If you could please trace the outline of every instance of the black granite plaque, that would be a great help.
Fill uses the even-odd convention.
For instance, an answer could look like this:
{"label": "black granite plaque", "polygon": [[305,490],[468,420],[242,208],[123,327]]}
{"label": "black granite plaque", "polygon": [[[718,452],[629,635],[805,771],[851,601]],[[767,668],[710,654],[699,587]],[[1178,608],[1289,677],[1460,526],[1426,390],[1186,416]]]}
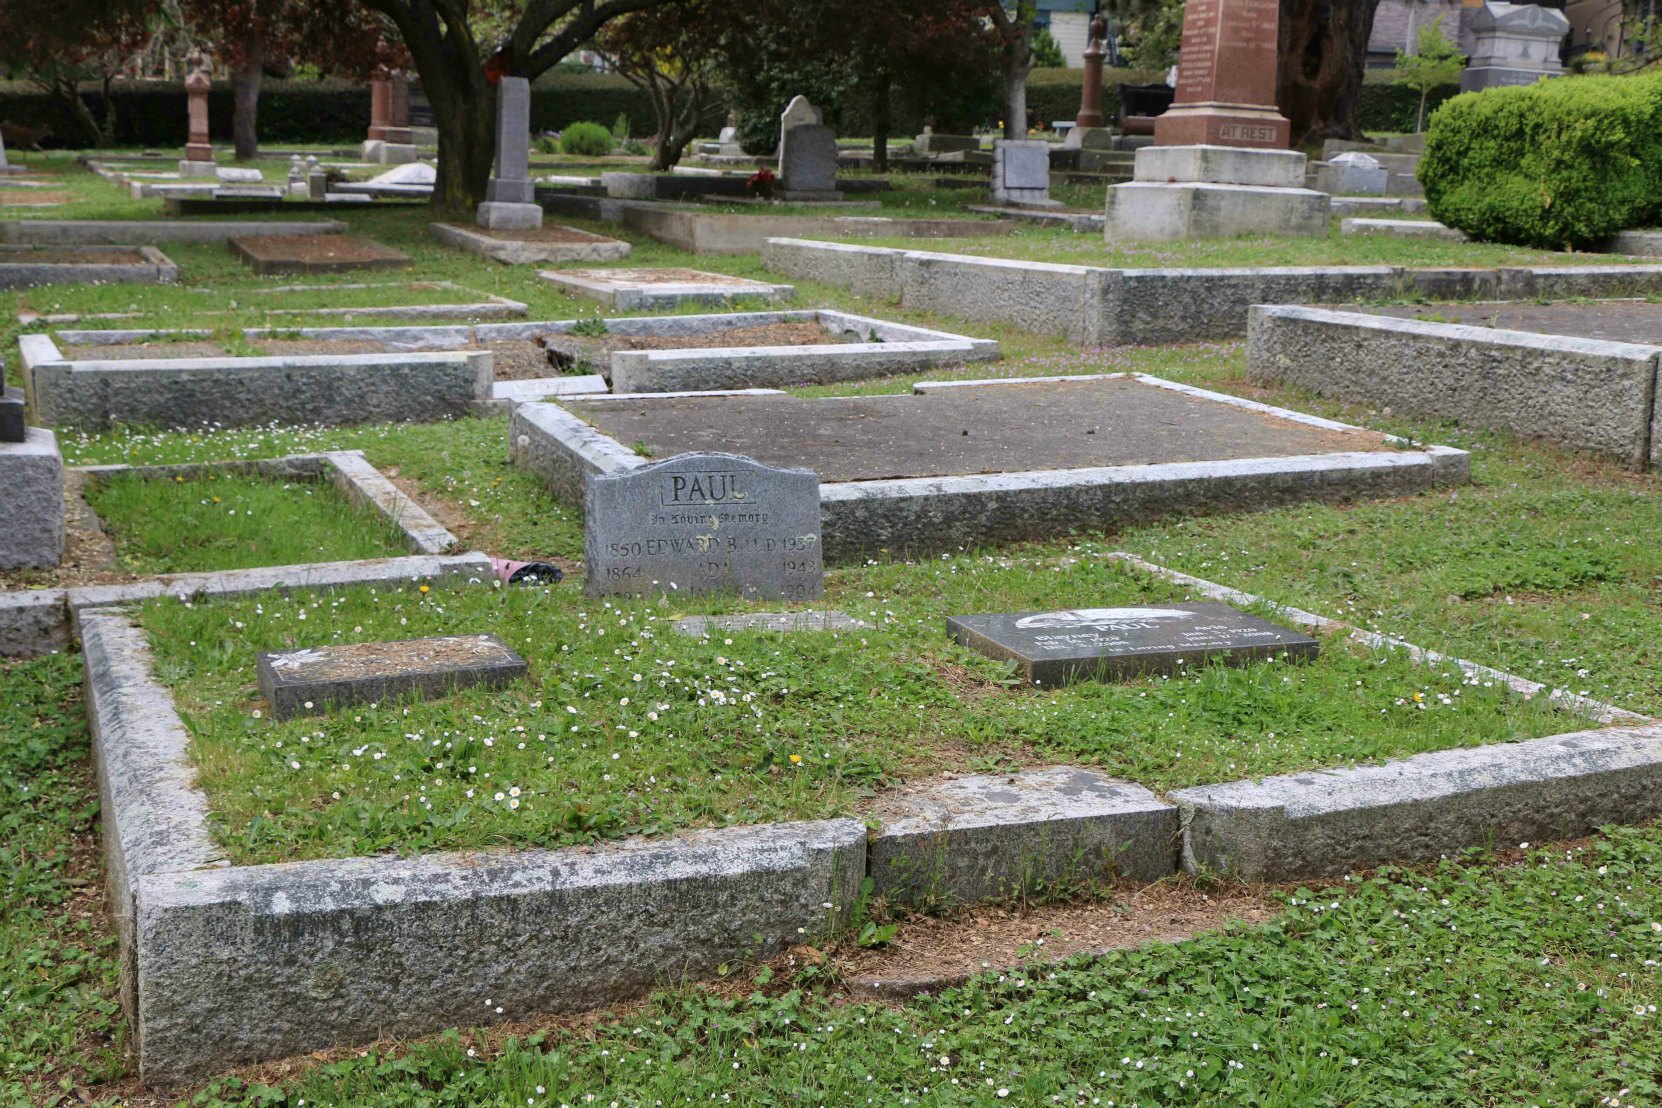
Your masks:
{"label": "black granite plaque", "polygon": [[1051,687],[1075,679],[1112,680],[1151,674],[1170,674],[1185,666],[1215,658],[1235,665],[1284,654],[1293,661],[1314,658],[1320,648],[1317,640],[1220,603],[1186,603],[1182,605],[1086,609],[948,617],[948,630],[955,640],[995,659],[1017,661],[1019,672],[1032,683]]}
{"label": "black granite plaque", "polygon": [[673,593],[692,595],[727,592],[754,598],[811,600],[823,595],[819,480],[812,471],[769,467],[743,456],[723,453],[685,454],[614,474],[587,477],[585,504],[585,591],[587,595]]}
{"label": "black granite plaque", "polygon": [[21,389],[9,387],[0,387],[0,442],[9,442],[18,443],[26,441],[25,406],[24,394]]}

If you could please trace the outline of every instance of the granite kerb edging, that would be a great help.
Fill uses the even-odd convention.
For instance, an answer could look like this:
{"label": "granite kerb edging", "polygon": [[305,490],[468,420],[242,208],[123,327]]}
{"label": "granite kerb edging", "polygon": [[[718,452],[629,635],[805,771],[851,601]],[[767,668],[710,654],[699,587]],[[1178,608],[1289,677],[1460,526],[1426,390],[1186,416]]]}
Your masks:
{"label": "granite kerb edging", "polygon": [[1634,343],[1378,315],[1362,310],[1338,310],[1262,303],[1251,308],[1247,342],[1248,375],[1257,382],[1291,383],[1326,395],[1541,438],[1617,458],[1639,470],[1652,463],[1658,373],[1662,370],[1662,344]]}
{"label": "granite kerb edging", "polygon": [[[1662,289],[1662,265],[1621,265],[1470,268],[1462,267],[1341,266],[1117,269],[777,237],[768,239],[762,257],[766,268],[798,279],[819,281],[950,316],[997,320],[1039,333],[1056,334],[1082,346],[1157,344],[1237,338],[1245,335],[1248,309],[1254,304],[1281,302],[1336,302],[1441,295],[1506,299],[1647,294]],[[1034,308],[1041,289],[1042,311]]]}

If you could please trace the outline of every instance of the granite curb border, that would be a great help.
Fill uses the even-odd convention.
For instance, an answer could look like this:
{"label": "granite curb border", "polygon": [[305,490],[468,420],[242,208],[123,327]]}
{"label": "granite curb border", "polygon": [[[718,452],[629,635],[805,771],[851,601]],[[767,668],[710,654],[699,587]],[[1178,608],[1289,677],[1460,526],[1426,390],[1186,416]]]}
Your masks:
{"label": "granite curb border", "polygon": [[98,284],[170,284],[178,282],[179,272],[177,264],[155,246],[107,247],[82,248],[82,253],[102,253],[106,251],[113,255],[129,249],[144,257],[144,264],[123,264],[113,259],[108,262],[83,261],[77,262],[53,262],[49,260],[33,260],[38,251],[52,249],[34,244],[0,244],[0,288],[24,288],[42,285],[79,283]]}
{"label": "granite curb border", "polygon": [[1246,334],[1249,310],[1254,304],[1343,302],[1430,297],[1508,299],[1645,295],[1662,291],[1662,265],[1591,265],[1501,268],[1356,266],[1316,267],[1117,269],[855,245],[791,238],[768,238],[762,252],[764,267],[795,279],[818,281],[950,317],[997,321],[1038,333],[1059,335],[1080,346],[1147,345],[1239,338]]}
{"label": "granite curb border", "polygon": [[337,220],[308,221],[246,220],[157,220],[0,220],[0,242],[66,245],[154,245],[165,242],[219,243],[233,237],[251,235],[312,235],[344,233],[349,225]]}
{"label": "granite curb border", "polygon": [[1258,305],[1251,308],[1247,346],[1248,377],[1259,384],[1286,383],[1345,400],[1544,439],[1614,457],[1637,469],[1658,464],[1662,435],[1655,434],[1657,376],[1662,367],[1662,345],[1646,345],[1296,306]]}
{"label": "granite curb border", "polygon": [[429,224],[431,234],[443,244],[508,265],[527,265],[569,262],[601,262],[621,260],[631,254],[632,246],[628,242],[597,235],[576,242],[559,242],[524,239],[500,238],[486,231],[454,223],[436,222]]}
{"label": "granite curb border", "polygon": [[[1493,841],[1545,840],[1646,818],[1662,811],[1662,722],[1621,712],[1639,725],[1422,754],[1386,763],[1179,789],[1164,799],[1137,785],[1069,765],[935,782],[886,794],[870,829],[853,819],[740,827],[571,849],[476,852],[229,866],[208,834],[206,799],[194,785],[185,726],[168,692],[156,679],[146,636],[125,611],[98,605],[81,612],[95,759],[104,806],[110,892],[122,945],[122,997],[133,1022],[144,1082],[186,1081],[238,1062],[259,1061],[347,1042],[610,1004],[734,960],[772,956],[806,934],[817,938],[848,924],[863,881],[897,905],[963,902],[1121,877],[1152,882],[1178,871],[1218,871],[1243,880],[1300,880],[1389,863],[1425,861]],[[1269,602],[1117,552],[1106,556],[1129,567],[1238,604]],[[1349,627],[1368,645],[1410,648],[1417,663],[1460,665],[1527,693],[1535,683]],[[1273,604],[1280,617],[1331,632],[1350,625]],[[1568,711],[1617,719],[1596,702],[1561,697]],[[618,917],[635,921],[626,952],[618,947]]]}
{"label": "granite curb border", "polygon": [[[848,482],[821,483],[823,556],[830,562],[858,561],[878,550],[923,554],[1000,542],[1038,539],[1177,512],[1252,510],[1311,499],[1329,501],[1376,495],[1402,495],[1469,479],[1469,454],[1449,447],[1415,445],[1387,436],[1386,441],[1404,448],[1383,451]],[[509,424],[511,460],[539,476],[561,502],[581,507],[585,477],[635,468],[647,460],[562,407],[535,403],[518,406]],[[1330,430],[1355,430],[1347,425],[1141,374],[1093,374],[1056,380],[1134,379],[1149,385]],[[922,383],[914,389],[1019,384],[1022,378],[1002,378],[983,382]]]}

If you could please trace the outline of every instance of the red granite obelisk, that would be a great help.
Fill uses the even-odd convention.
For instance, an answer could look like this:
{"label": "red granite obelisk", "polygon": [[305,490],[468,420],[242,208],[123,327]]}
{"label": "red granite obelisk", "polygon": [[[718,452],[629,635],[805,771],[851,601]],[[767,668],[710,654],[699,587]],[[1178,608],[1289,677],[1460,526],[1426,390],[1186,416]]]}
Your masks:
{"label": "red granite obelisk", "polygon": [[1278,41],[1279,0],[1187,0],[1179,56],[1177,89],[1173,106],[1155,120],[1156,145],[1207,145],[1284,149],[1290,144],[1290,123],[1275,108]]}
{"label": "red granite obelisk", "polygon": [[185,153],[185,161],[214,163],[214,154],[209,131],[208,112],[208,100],[211,84],[201,51],[193,50],[186,61],[191,70],[184,83],[187,92],[188,122],[188,137]]}

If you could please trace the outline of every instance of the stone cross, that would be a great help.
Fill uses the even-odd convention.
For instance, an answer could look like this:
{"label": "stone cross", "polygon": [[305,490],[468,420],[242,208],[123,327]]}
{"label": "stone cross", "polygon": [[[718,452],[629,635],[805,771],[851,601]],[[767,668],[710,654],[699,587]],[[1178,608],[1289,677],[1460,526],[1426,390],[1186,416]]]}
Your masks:
{"label": "stone cross", "polygon": [[1185,5],[1176,94],[1172,107],[1155,121],[1156,145],[1208,145],[1284,149],[1290,144],[1290,122],[1275,109],[1278,45],[1279,0],[1191,0]]}
{"label": "stone cross", "polygon": [[492,177],[488,184],[486,201],[480,204],[476,220],[480,227],[517,230],[541,228],[543,210],[535,202],[534,187],[529,177],[529,148],[530,108],[529,81],[524,77],[501,77],[497,87],[497,119],[495,133],[495,157]]}

